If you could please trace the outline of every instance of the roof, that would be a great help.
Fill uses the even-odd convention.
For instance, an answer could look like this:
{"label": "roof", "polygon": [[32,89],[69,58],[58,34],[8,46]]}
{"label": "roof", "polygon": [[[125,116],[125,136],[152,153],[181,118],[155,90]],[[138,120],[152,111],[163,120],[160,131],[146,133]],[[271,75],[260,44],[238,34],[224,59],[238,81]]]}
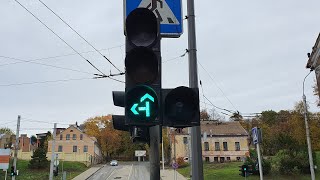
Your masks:
{"label": "roof", "polygon": [[205,131],[207,135],[220,136],[243,136],[248,136],[248,132],[244,129],[238,121],[219,122],[202,121],[201,124],[201,133],[202,135]]}
{"label": "roof", "polygon": [[318,59],[315,59],[316,54],[317,49],[320,49],[320,32],[319,34],[316,41],[314,47],[313,45],[312,51],[310,55],[307,63],[306,68],[310,68],[313,69],[317,67],[319,62],[318,63]]}
{"label": "roof", "polygon": [[[220,122],[216,121],[201,121],[201,132],[202,136],[205,132],[207,135],[218,136],[248,136],[248,132],[243,128],[241,124],[237,121]],[[180,134],[186,135],[188,130],[186,129],[188,128],[184,128]]]}

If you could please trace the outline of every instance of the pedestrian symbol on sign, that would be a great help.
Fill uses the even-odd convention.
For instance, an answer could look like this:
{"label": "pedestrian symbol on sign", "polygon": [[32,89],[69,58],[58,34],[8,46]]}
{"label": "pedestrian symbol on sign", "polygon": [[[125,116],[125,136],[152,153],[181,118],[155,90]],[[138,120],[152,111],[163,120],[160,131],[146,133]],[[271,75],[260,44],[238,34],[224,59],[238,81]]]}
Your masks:
{"label": "pedestrian symbol on sign", "polygon": [[161,24],[175,24],[179,25],[180,24],[176,17],[165,0],[142,0],[139,6],[141,8],[147,8],[154,12],[159,20]]}

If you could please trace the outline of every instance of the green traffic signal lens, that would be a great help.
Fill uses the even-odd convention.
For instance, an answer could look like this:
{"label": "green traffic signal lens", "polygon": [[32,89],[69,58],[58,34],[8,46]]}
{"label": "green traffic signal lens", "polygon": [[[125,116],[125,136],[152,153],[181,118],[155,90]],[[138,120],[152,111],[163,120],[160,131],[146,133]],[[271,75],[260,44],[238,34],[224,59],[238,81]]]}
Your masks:
{"label": "green traffic signal lens", "polygon": [[158,121],[156,118],[158,114],[158,98],[156,93],[151,87],[142,85],[141,86],[137,86],[133,88],[126,93],[126,116],[130,117],[130,119],[139,123],[151,123],[154,121]]}

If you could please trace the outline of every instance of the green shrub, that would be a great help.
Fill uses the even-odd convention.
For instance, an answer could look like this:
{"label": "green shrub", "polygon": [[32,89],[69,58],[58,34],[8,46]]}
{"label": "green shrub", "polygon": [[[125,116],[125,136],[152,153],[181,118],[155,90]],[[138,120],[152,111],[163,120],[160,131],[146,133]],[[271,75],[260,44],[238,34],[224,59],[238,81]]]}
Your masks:
{"label": "green shrub", "polygon": [[[304,174],[310,173],[310,168],[309,164],[308,153],[306,149],[305,149],[298,151],[280,150],[273,159],[272,161],[273,167],[272,167],[274,171],[278,171],[280,174],[289,175],[294,175],[303,173]],[[315,158],[315,153],[313,153],[314,155],[314,160]]]}
{"label": "green shrub", "polygon": [[[244,164],[249,166],[249,171],[254,174],[259,174],[259,168],[257,154],[255,150],[254,149],[250,149],[250,157],[247,157],[245,162]],[[264,159],[262,157],[262,164],[263,174],[266,175],[271,171],[271,164],[270,160]]]}

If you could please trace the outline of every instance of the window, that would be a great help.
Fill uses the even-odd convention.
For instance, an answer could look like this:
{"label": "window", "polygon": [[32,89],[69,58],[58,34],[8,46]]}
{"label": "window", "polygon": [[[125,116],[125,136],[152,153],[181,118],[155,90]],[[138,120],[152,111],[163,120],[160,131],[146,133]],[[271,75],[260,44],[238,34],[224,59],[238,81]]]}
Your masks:
{"label": "window", "polygon": [[73,132],[73,130],[70,130],[70,132]]}
{"label": "window", "polygon": [[230,157],[227,157],[227,161],[231,161]]}
{"label": "window", "polygon": [[205,151],[209,151],[209,143],[208,142],[204,142],[204,147]]}
{"label": "window", "polygon": [[83,134],[80,134],[80,140],[83,140]]}
{"label": "window", "polygon": [[227,142],[223,142],[223,149],[224,151],[228,151],[228,147]]}
{"label": "window", "polygon": [[219,142],[215,142],[215,151],[220,151],[220,146]]}
{"label": "window", "polygon": [[239,142],[235,142],[235,149],[236,151],[240,151],[240,143]]}
{"label": "window", "polygon": [[188,140],[187,137],[183,137],[183,142],[184,144],[188,144]]}
{"label": "window", "polygon": [[70,140],[70,134],[67,134],[66,136],[66,140]]}
{"label": "window", "polygon": [[205,157],[205,161],[208,162],[210,161],[210,158],[209,157]]}
{"label": "window", "polygon": [[218,162],[218,157],[214,157],[214,162]]}
{"label": "window", "polygon": [[220,161],[222,164],[225,160],[225,158],[224,157],[220,157]]}
{"label": "window", "polygon": [[85,145],[83,151],[84,152],[88,152],[88,147],[89,146]]}
{"label": "window", "polygon": [[61,133],[60,135],[60,139],[61,141],[63,137]]}
{"label": "window", "polygon": [[58,152],[62,152],[63,151],[63,147],[64,146],[60,145],[58,147]]}
{"label": "window", "polygon": [[73,152],[77,152],[77,146],[73,146]]}
{"label": "window", "polygon": [[77,136],[76,134],[73,134],[72,139],[75,140],[76,140]]}
{"label": "window", "polygon": [[241,157],[236,157],[237,161],[240,161],[241,159]]}

